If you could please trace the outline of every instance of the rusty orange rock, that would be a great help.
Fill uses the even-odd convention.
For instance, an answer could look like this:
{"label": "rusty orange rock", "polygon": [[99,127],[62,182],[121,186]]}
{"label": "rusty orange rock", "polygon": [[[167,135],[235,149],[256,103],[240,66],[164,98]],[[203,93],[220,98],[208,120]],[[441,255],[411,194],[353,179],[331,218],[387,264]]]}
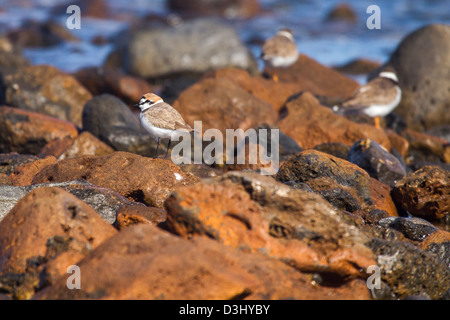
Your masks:
{"label": "rusty orange rock", "polygon": [[77,136],[73,141],[64,151],[58,158],[58,160],[69,158],[74,158],[86,155],[101,156],[107,155],[113,153],[114,149],[108,145],[101,141],[90,133],[86,131]]}
{"label": "rusty orange rock", "polygon": [[60,278],[57,283],[37,294],[34,299],[180,299],[187,300],[216,299],[371,299],[365,282],[359,279],[351,280],[338,286],[330,287],[312,283],[312,275],[304,274],[277,260],[258,254],[247,253],[224,246],[210,239],[197,237],[189,241],[163,231],[153,226],[140,224],[127,228],[105,242],[92,253],[78,264],[82,273],[80,290],[67,290],[65,277]]}
{"label": "rusty orange rock", "polygon": [[57,159],[52,156],[45,157],[47,158],[37,160],[33,162],[24,164],[16,168],[13,173],[10,177],[13,185],[17,186],[21,186],[30,185],[35,175],[41,170],[47,166],[53,164],[57,163]]}
{"label": "rusty orange rock", "polygon": [[408,175],[398,182],[392,191],[392,196],[395,202],[413,215],[419,217],[429,220],[434,220],[441,219],[445,216],[450,214],[450,172],[435,166],[426,166]]}
{"label": "rusty orange rock", "polygon": [[75,138],[78,134],[76,127],[69,122],[41,114],[33,112],[5,106],[0,106],[0,152],[5,153],[16,151],[15,152],[30,154],[37,154],[44,145],[53,140],[68,138]]}
{"label": "rusty orange rock", "polygon": [[117,219],[114,225],[120,230],[139,223],[154,225],[159,225],[157,224],[163,222],[167,219],[167,214],[165,210],[161,208],[143,206],[129,205],[124,206],[120,207],[117,213]]}
{"label": "rusty orange rock", "polygon": [[4,80],[6,89],[5,95],[7,104],[15,107],[41,113],[71,122],[81,128],[81,119],[83,107],[88,100],[92,98],[91,94],[72,76],[64,73],[54,67],[46,65],[37,65],[23,68],[18,73],[7,75]]}
{"label": "rusty orange rock", "polygon": [[340,72],[322,65],[304,54],[300,54],[298,60],[293,65],[288,68],[265,68],[264,73],[271,77],[276,74],[281,82],[296,83],[305,91],[309,91],[316,95],[336,98],[345,99],[353,95],[360,85],[355,81],[347,77]]}
{"label": "rusty orange rock", "polygon": [[273,124],[277,117],[275,112],[269,103],[261,100],[249,93],[241,87],[233,82],[225,78],[206,78],[196,83],[181,93],[177,100],[174,102],[173,107],[181,113],[186,122],[193,126],[195,121],[202,121],[202,128],[203,132],[207,129],[211,128],[218,129],[225,135],[226,129],[241,129],[246,130],[250,128],[254,128],[261,124]]}
{"label": "rusty orange rock", "polygon": [[[65,251],[74,251],[84,255],[108,238],[116,233],[115,229],[110,225],[102,220],[100,216],[90,207],[85,203],[62,189],[50,187],[36,189],[29,193],[19,201],[0,223],[0,256],[4,257],[0,260],[0,275],[7,272],[20,273],[27,273],[27,260],[47,256],[52,247],[49,242],[59,238],[65,243]],[[57,252],[49,256],[56,256]],[[71,261],[72,265],[78,261]]]}
{"label": "rusty orange rock", "polygon": [[206,78],[225,79],[230,80],[251,94],[260,99],[269,103],[277,113],[278,113],[289,97],[304,90],[311,89],[311,87],[307,86],[300,87],[298,83],[278,82],[279,83],[260,77],[252,76],[245,70],[234,68],[228,68],[224,69],[221,69],[205,76]]}
{"label": "rusty orange rock", "polygon": [[169,196],[172,191],[181,186],[190,185],[199,181],[197,177],[183,171],[169,160],[155,159],[143,157],[135,154],[124,152],[116,152],[105,156],[84,156],[76,158],[60,160],[57,164],[47,166],[34,176],[33,183],[56,182],[70,181],[79,179],[88,181],[96,185],[110,189],[132,200],[145,203],[150,206],[162,207],[165,199]]}
{"label": "rusty orange rock", "polygon": [[295,99],[286,104],[286,112],[278,124],[282,132],[291,137],[304,149],[308,149],[323,143],[335,142],[339,142],[350,145],[361,139],[370,139],[377,142],[389,151],[391,144],[384,131],[367,124],[358,124],[336,114],[331,110],[321,105],[315,97],[309,92],[305,92]]}
{"label": "rusty orange rock", "polygon": [[373,208],[386,211],[389,215],[394,217],[398,216],[398,212],[390,194],[391,188],[387,185],[371,177],[369,186],[370,190],[371,198],[373,202]]}
{"label": "rusty orange rock", "polygon": [[214,239],[225,245],[240,249],[247,252],[256,252],[276,258],[302,271],[332,273],[338,277],[362,277],[361,270],[374,263],[372,252],[363,245],[365,236],[345,223],[343,218],[320,196],[291,188],[275,181],[271,178],[249,173],[229,173],[216,178],[205,180],[193,186],[179,188],[167,199],[165,204],[168,214],[167,225],[169,229],[185,238],[201,235]]}

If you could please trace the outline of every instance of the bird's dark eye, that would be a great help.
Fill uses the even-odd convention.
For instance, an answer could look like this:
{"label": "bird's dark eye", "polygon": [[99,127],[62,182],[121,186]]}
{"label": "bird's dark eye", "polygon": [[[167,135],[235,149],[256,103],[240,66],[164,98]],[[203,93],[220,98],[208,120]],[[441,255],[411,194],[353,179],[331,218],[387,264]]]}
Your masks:
{"label": "bird's dark eye", "polygon": [[155,102],[152,100],[148,101],[148,100],[146,101],[152,104]]}

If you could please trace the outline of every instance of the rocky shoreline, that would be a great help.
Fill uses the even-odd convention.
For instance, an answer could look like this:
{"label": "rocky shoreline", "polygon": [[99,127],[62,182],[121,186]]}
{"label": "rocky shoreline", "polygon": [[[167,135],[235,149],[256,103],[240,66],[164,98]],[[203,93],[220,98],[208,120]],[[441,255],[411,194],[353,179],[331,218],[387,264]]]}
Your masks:
{"label": "rocky shoreline", "polygon": [[[256,61],[232,28],[215,19],[198,18],[177,27],[166,26],[128,31],[127,36],[118,38],[117,49],[101,68],[87,68],[70,75],[50,66],[29,64],[14,41],[21,33],[0,40],[0,272],[0,299],[434,299],[450,299],[450,146],[448,135],[450,126],[449,47],[450,26],[431,24],[407,36],[384,66],[392,66],[398,71],[404,99],[394,113],[382,119],[382,128],[376,128],[371,117],[336,115],[330,107],[351,95],[360,85],[338,70],[327,67],[302,54],[291,68],[258,71]],[[147,91],[158,91],[182,114],[187,123],[202,121],[202,129],[280,129],[280,168],[275,176],[259,175],[262,164],[175,164],[169,159],[155,159],[156,143],[140,126],[137,111],[130,107]],[[80,289],[67,289],[67,267],[76,264],[82,273]],[[368,289],[371,266],[380,269],[380,288]],[[162,45],[156,50],[146,46],[158,43],[178,43],[177,50]],[[200,52],[196,50],[206,38],[216,39]],[[177,9],[183,2],[171,0],[171,5]],[[242,15],[252,14],[255,8],[251,6]],[[431,57],[447,55],[438,62]],[[270,80],[275,72],[280,81]]]}

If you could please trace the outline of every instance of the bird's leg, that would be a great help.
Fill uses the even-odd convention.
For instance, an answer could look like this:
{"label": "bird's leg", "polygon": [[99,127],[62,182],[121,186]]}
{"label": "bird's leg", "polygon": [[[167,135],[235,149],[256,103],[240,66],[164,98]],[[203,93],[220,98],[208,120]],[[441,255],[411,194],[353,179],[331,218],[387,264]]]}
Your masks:
{"label": "bird's leg", "polygon": [[374,120],[375,120],[375,127],[379,129],[381,128],[380,124],[380,120],[379,116],[376,116]]}
{"label": "bird's leg", "polygon": [[171,139],[170,138],[168,144],[166,154],[164,158],[165,159],[166,159],[170,148],[171,143]]}
{"label": "bird's leg", "polygon": [[158,156],[158,152],[160,140],[159,136],[157,139],[157,145],[155,158],[159,157]]}

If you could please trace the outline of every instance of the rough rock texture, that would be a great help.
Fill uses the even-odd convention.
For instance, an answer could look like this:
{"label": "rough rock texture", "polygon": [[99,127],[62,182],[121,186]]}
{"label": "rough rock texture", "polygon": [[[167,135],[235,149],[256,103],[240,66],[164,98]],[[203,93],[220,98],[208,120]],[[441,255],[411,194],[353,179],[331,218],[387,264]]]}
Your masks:
{"label": "rough rock texture", "polygon": [[48,157],[31,162],[18,166],[10,176],[13,185],[17,186],[21,186],[30,185],[35,175],[46,166],[57,163],[57,159],[52,156],[48,156]]}
{"label": "rough rock texture", "polygon": [[306,92],[286,104],[286,109],[281,120],[278,121],[278,125],[283,132],[294,139],[303,148],[307,149],[323,143],[339,142],[350,145],[361,139],[370,139],[377,142],[388,150],[391,146],[388,138],[382,130],[366,124],[358,124],[336,114],[330,109],[320,105],[317,99],[311,93]]}
{"label": "rough rock texture", "polygon": [[377,224],[385,228],[391,228],[396,230],[402,233],[405,237],[414,241],[422,241],[431,234],[437,231],[439,229],[427,221],[420,218],[415,217],[411,218],[401,217],[387,217],[389,218],[382,219],[377,222]]}
{"label": "rough rock texture", "polygon": [[115,223],[118,212],[146,211],[147,207],[141,203],[131,201],[117,193],[109,189],[97,186],[83,180],[76,180],[74,181],[46,183],[21,186],[0,186],[0,222],[21,198],[35,189],[47,187],[56,187],[64,190],[72,194],[93,208],[100,216],[103,220],[111,224]]}
{"label": "rough rock texture", "polygon": [[444,163],[450,163],[448,158],[449,146],[446,140],[430,135],[418,132],[408,129],[404,130],[400,135],[407,140],[409,144],[409,148],[405,157],[407,164],[412,168],[418,167],[414,171],[423,166],[424,163],[434,163],[437,165]]}
{"label": "rough rock texture", "polygon": [[355,91],[359,88],[359,84],[354,80],[347,77],[341,73],[331,68],[322,65],[316,61],[303,54],[300,54],[298,60],[288,68],[274,68],[266,67],[264,71],[265,74],[270,77],[276,74],[281,82],[296,83],[299,87],[316,95],[320,96],[324,96],[341,99],[345,99],[353,95]]}
{"label": "rough rock texture", "polygon": [[20,166],[27,163],[33,162],[39,159],[39,158],[33,155],[29,155],[21,154],[14,152],[10,152],[12,153],[0,153],[0,173],[4,174],[9,175],[14,172],[15,169]]}
{"label": "rough rock texture", "polygon": [[167,218],[167,214],[165,210],[161,208],[149,207],[145,206],[129,205],[123,205],[118,209],[116,222],[115,223],[116,228],[120,230],[131,226],[140,223],[154,225],[165,222]]}
{"label": "rough rock texture", "polygon": [[408,296],[425,295],[432,299],[440,299],[450,288],[450,272],[446,265],[437,258],[431,253],[422,250],[407,242],[391,241],[376,239],[372,239],[369,245],[377,256],[377,264],[381,269],[381,279],[386,282],[395,294],[400,298],[404,298]]}
{"label": "rough rock texture", "polygon": [[377,209],[385,211],[389,216],[394,216],[394,217],[398,216],[398,212],[395,204],[391,196],[391,188],[387,185],[373,178],[370,178],[370,184],[369,184],[371,199],[373,203],[373,207]]}
{"label": "rough rock texture", "polygon": [[142,127],[138,118],[121,100],[109,94],[102,94],[93,98],[86,103],[83,112],[83,128],[91,133],[102,141],[111,146],[116,150],[129,152],[147,156],[155,156],[156,144],[154,138],[149,135]]}
{"label": "rough rock texture", "polygon": [[110,154],[114,152],[114,149],[108,145],[104,143],[88,132],[84,130],[80,135],[73,139],[73,143],[66,148],[63,153],[58,156],[58,161],[66,158],[74,158],[86,155],[101,156]]}
{"label": "rough rock texture", "polygon": [[110,155],[98,157],[92,156],[85,156],[77,158],[61,160],[57,164],[51,165],[46,167],[35,176],[32,183],[58,182],[75,180],[79,179],[88,181],[96,185],[108,188],[132,200],[145,203],[151,206],[162,207],[163,203],[173,190],[181,186],[190,185],[197,182],[199,179],[182,171],[168,160],[152,159],[129,153],[123,152],[116,152]]}
{"label": "rough rock texture", "polygon": [[282,165],[276,177],[277,181],[284,182],[305,183],[317,193],[321,195],[337,209],[353,212],[358,210],[371,208],[373,204],[371,197],[370,186],[370,177],[364,170],[349,162],[339,158],[314,150],[306,150],[291,158]]}
{"label": "rough rock texture", "polygon": [[4,83],[6,90],[6,103],[11,106],[41,113],[72,122],[77,126],[81,126],[81,117],[83,106],[92,96],[75,78],[60,71],[54,67],[43,65],[38,65],[20,69],[20,72],[5,76]]}
{"label": "rough rock texture", "polygon": [[3,153],[15,152],[27,154],[37,154],[44,145],[53,140],[62,139],[66,137],[75,138],[78,134],[76,127],[71,123],[56,118],[33,112],[4,106],[0,106],[0,152]]}
{"label": "rough rock texture", "polygon": [[[102,242],[116,233],[114,228],[102,220],[94,210],[83,202],[67,192],[58,188],[40,188],[31,192],[19,201],[7,216],[0,222],[0,283],[4,283],[12,274],[22,274],[27,281],[16,287],[12,292],[16,298],[30,298],[34,290],[60,276],[64,274],[68,266],[75,264],[83,256]],[[64,259],[65,265],[62,269],[54,268],[46,269],[45,265],[58,257],[62,252],[66,252]],[[39,279],[47,279],[41,284]]]}
{"label": "rough rock texture", "polygon": [[404,38],[390,58],[388,64],[396,70],[402,91],[402,100],[395,112],[406,120],[411,129],[422,131],[436,126],[450,123],[450,89],[448,80],[450,76],[450,57],[448,53],[450,49],[450,26],[441,24],[432,24],[423,27],[413,32]]}
{"label": "rough rock texture", "polygon": [[204,79],[182,92],[178,99],[174,102],[173,107],[181,113],[185,121],[193,127],[195,121],[202,121],[202,132],[210,128],[219,129],[225,137],[226,129],[241,129],[246,130],[250,128],[255,128],[259,125],[266,123],[270,125],[274,123],[276,119],[276,114],[270,104],[259,99],[228,79],[219,78],[217,79]]}
{"label": "rough rock texture", "polygon": [[205,15],[216,15],[225,17],[229,19],[234,18],[249,18],[258,14],[261,10],[258,0],[222,0],[218,1],[202,0],[193,0],[189,1],[179,0],[168,0],[168,8],[182,15],[192,16]]}
{"label": "rough rock texture", "polygon": [[[153,78],[167,75],[183,73],[202,73],[206,71],[232,66],[249,70],[256,68],[256,63],[250,52],[243,44],[233,28],[212,19],[199,19],[186,22],[177,27],[154,28],[146,30],[139,30],[132,34],[126,49],[126,70],[132,74],[145,78]],[[178,45],[174,51],[173,43]]]}
{"label": "rough rock texture", "polygon": [[355,142],[349,152],[349,161],[357,165],[366,171],[367,171],[370,176],[390,186],[391,188],[395,186],[396,182],[403,178],[406,174],[405,169],[397,158],[376,142],[368,139]]}
{"label": "rough rock texture", "polygon": [[423,240],[420,244],[420,248],[426,251],[430,252],[434,254],[450,269],[450,232],[445,231],[441,230],[435,231],[437,232],[432,233]]}
{"label": "rough rock texture", "polygon": [[369,265],[374,263],[372,256],[364,245],[365,236],[353,226],[347,224],[345,218],[332,209],[330,205],[317,195],[288,187],[275,181],[271,178],[249,173],[229,173],[218,178],[210,179],[189,187],[178,188],[167,200],[165,204],[168,213],[167,228],[185,238],[196,236],[205,236],[216,240],[222,244],[250,252],[258,252],[278,259],[302,271],[321,273],[325,281],[341,283],[344,278],[364,277],[363,270]]}
{"label": "rough rock texture", "polygon": [[277,260],[257,254],[246,253],[223,246],[212,240],[203,238],[195,238],[190,242],[148,225],[139,225],[128,228],[106,241],[91,254],[79,263],[80,269],[84,271],[80,290],[67,290],[65,276],[59,282],[36,295],[35,299],[175,299],[189,300],[236,299],[370,299],[365,282],[360,280],[353,280],[337,288],[311,284],[311,276],[301,273]]}
{"label": "rough rock texture", "polygon": [[450,172],[437,167],[430,166],[426,166],[400,180],[392,191],[392,196],[395,202],[410,213],[415,216],[430,220],[440,219],[450,214]]}

